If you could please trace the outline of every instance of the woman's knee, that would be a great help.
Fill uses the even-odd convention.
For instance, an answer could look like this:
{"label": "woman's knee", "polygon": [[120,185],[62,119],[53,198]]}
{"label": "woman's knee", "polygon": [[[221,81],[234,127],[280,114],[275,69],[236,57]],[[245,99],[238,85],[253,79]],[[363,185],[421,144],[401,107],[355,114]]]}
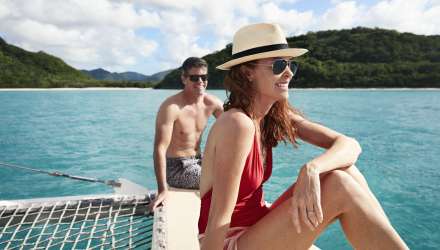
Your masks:
{"label": "woman's knee", "polygon": [[352,182],[354,181],[353,177],[344,171],[342,170],[333,170],[326,174],[324,181],[324,185],[332,191],[345,192],[351,189],[353,185],[356,185]]}
{"label": "woman's knee", "polygon": [[351,175],[346,172],[342,170],[334,170],[327,174],[323,182],[322,188],[324,189],[322,193],[324,194],[328,194],[329,198],[341,205],[340,206],[340,210],[345,210],[352,206],[358,202],[362,202],[368,198],[364,190],[360,185]]}
{"label": "woman's knee", "polygon": [[344,169],[344,171],[353,177],[357,182],[363,186],[368,187],[368,184],[365,178],[358,168],[354,165],[353,165],[349,167]]}

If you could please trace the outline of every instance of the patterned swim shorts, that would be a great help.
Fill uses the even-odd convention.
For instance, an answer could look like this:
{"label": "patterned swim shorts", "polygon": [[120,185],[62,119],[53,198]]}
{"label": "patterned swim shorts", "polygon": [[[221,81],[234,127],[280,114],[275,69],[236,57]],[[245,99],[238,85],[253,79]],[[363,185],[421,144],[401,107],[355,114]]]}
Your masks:
{"label": "patterned swim shorts", "polygon": [[177,188],[190,189],[198,189],[200,180],[201,170],[201,158],[199,154],[195,156],[185,157],[174,157],[176,158],[167,157],[166,162],[166,173],[167,182],[169,186]]}

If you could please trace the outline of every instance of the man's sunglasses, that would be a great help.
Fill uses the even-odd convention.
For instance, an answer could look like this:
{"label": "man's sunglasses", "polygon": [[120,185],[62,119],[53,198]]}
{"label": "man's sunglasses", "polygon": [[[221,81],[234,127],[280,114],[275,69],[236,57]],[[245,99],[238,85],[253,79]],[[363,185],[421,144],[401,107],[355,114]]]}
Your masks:
{"label": "man's sunglasses", "polygon": [[194,82],[198,82],[200,78],[203,82],[207,81],[208,77],[208,75],[206,74],[202,75],[188,75],[188,77],[190,80],[190,81]]}
{"label": "man's sunglasses", "polygon": [[253,64],[258,65],[263,65],[271,67],[272,69],[273,74],[278,75],[284,72],[289,65],[290,69],[291,70],[293,75],[295,75],[298,69],[298,63],[294,61],[290,60],[282,59],[275,59],[272,64],[257,63],[253,63]]}

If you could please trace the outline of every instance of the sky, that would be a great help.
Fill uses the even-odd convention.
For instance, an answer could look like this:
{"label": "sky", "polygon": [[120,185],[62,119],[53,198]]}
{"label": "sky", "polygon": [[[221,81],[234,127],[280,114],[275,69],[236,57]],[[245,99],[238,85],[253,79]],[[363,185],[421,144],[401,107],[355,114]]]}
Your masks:
{"label": "sky", "polygon": [[192,56],[200,57],[222,49],[231,42],[235,31],[247,24],[263,22],[279,23],[288,37],[321,30],[338,29],[347,29],[360,26],[369,27],[377,27],[424,35],[440,35],[440,0],[364,0],[354,1],[332,0],[327,1],[309,0],[225,0],[212,1],[192,0],[21,0],[0,0],[0,36],[9,43],[33,52],[42,51],[58,57],[77,69],[90,69],[102,68],[114,72],[133,71],[148,75],[161,71],[179,67],[185,58]]}

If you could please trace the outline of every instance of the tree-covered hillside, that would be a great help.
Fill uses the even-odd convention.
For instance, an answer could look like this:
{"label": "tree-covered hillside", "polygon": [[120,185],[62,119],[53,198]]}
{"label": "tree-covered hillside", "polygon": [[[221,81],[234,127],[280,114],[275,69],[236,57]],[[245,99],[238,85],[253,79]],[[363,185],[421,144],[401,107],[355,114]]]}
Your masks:
{"label": "tree-covered hillside", "polygon": [[35,53],[27,51],[13,45],[7,44],[0,36],[0,88],[40,88],[85,87],[131,87],[144,88],[153,86],[153,82],[136,79],[115,79],[97,80],[78,70],[66,64],[63,60],[43,52],[39,52]]}
{"label": "tree-covered hillside", "polygon": [[80,82],[90,80],[90,78],[84,74],[68,65],[58,58],[40,51],[36,53],[26,51],[18,47],[8,44],[0,37],[0,88],[12,88],[31,87],[36,88],[59,87],[63,87],[68,86],[73,87]]}
{"label": "tree-covered hillside", "polygon": [[[424,87],[440,87],[440,36],[426,36],[407,33],[401,33],[391,30],[364,28],[360,27],[347,30],[311,32],[304,35],[288,38],[289,46],[307,48],[310,52],[297,59],[300,64],[298,73],[291,83],[289,87],[311,88],[315,87],[338,88],[348,87],[352,88],[393,87],[407,87],[411,88]],[[230,44],[224,49],[203,57],[209,64],[209,88],[223,88],[222,84],[225,72],[215,69],[216,66],[230,59],[232,48]],[[161,81],[157,88],[181,88],[178,70],[174,70]]]}
{"label": "tree-covered hillside", "polygon": [[82,70],[80,71],[96,80],[119,81],[127,81],[150,82],[157,82],[163,79],[163,77],[171,71],[172,70],[161,71],[163,72],[158,72],[152,75],[146,75],[135,72],[124,72],[120,73],[112,72],[100,68],[92,70]]}

